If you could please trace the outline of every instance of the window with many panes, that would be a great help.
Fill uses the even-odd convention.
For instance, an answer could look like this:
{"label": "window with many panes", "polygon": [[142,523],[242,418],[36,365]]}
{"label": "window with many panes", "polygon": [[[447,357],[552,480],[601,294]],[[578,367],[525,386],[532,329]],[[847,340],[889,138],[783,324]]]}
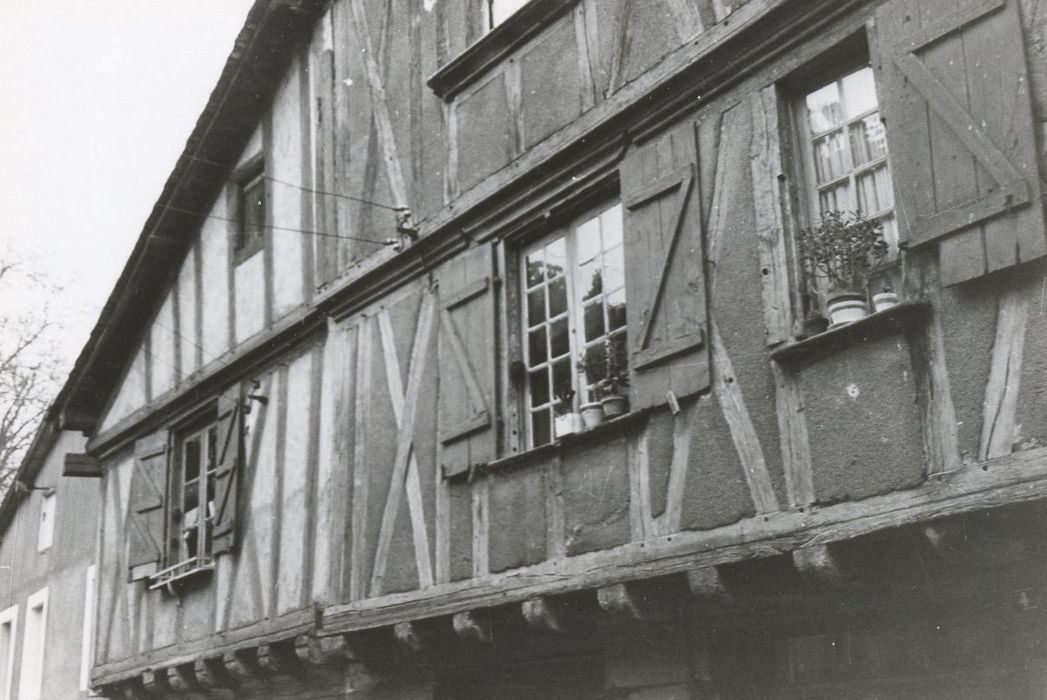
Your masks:
{"label": "window with many panes", "polygon": [[527,370],[526,383],[527,429],[529,444],[535,446],[550,442],[554,438],[553,424],[556,413],[574,411],[583,403],[600,398],[600,385],[610,371],[626,371],[628,360],[626,345],[626,308],[621,205],[617,204],[598,212],[589,214],[525,249],[522,258],[524,357]]}
{"label": "window with many panes", "polygon": [[483,23],[484,31],[489,31],[503,22],[509,17],[526,4],[530,0],[482,0]]}
{"label": "window with many panes", "polygon": [[177,467],[174,471],[176,508],[172,511],[177,540],[171,542],[175,561],[182,563],[204,561],[211,553],[211,532],[214,515],[215,481],[217,470],[219,432],[217,424],[211,423],[184,433],[178,438],[176,454]]}
{"label": "window with many panes", "polygon": [[864,218],[877,220],[882,224],[883,236],[893,254],[897,249],[897,232],[885,129],[880,113],[872,68],[865,66],[820,82],[815,88],[807,91],[797,105],[803,155],[808,186],[810,215],[813,224],[826,212],[858,213]]}

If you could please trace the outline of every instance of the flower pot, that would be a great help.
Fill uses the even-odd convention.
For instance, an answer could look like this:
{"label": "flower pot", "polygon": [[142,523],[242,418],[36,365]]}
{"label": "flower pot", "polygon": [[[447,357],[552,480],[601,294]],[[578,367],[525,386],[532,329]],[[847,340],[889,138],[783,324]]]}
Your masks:
{"label": "flower pot", "polygon": [[629,401],[627,397],[619,394],[612,394],[605,397],[600,401],[603,408],[604,415],[608,418],[612,418],[626,414],[629,410]]}
{"label": "flower pot", "polygon": [[555,417],[554,425],[555,435],[558,438],[563,436],[580,432],[584,429],[582,417],[579,413],[573,412]]}
{"label": "flower pot", "polygon": [[899,301],[897,294],[893,292],[882,292],[877,294],[874,294],[872,298],[875,312],[880,312],[898,305]]}
{"label": "flower pot", "polygon": [[580,411],[585,428],[589,429],[605,423],[605,414],[604,409],[600,402],[592,402],[581,405]]}
{"label": "flower pot", "polygon": [[830,327],[834,327],[861,319],[869,314],[864,295],[850,291],[836,291],[826,295],[826,305],[830,319]]}

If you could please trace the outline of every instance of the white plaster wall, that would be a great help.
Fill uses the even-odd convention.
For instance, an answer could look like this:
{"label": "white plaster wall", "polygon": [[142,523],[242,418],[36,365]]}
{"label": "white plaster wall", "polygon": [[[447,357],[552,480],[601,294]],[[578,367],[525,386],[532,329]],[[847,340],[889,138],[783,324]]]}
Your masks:
{"label": "white plaster wall", "polygon": [[180,353],[180,379],[189,376],[199,368],[199,350],[200,342],[197,331],[196,287],[197,275],[196,252],[200,244],[196,243],[190,248],[179,274],[177,283],[179,307],[178,332],[177,340]]}
{"label": "white plaster wall", "polygon": [[202,248],[201,278],[202,300],[201,306],[203,358],[205,365],[229,350],[229,335],[228,231],[229,223],[223,219],[228,217],[226,198],[220,194],[211,210],[212,218],[206,219],[201,229],[200,244]]}
{"label": "white plaster wall", "polygon": [[310,460],[309,445],[312,371],[315,353],[310,352],[293,360],[288,370],[285,446],[282,480],[282,511],[281,524],[278,610],[282,613],[302,607],[302,571],[309,564],[304,560],[306,537],[312,534],[306,532],[307,484]]}
{"label": "white plaster wall", "polygon": [[305,234],[288,229],[303,229],[302,212],[303,191],[290,185],[301,185],[305,179],[302,170],[302,128],[298,60],[294,60],[275,96],[272,120],[272,139],[267,170],[275,181],[269,182],[272,199],[273,228],[270,232],[273,249],[273,318],[278,318],[297,307],[303,302],[304,283],[303,266],[303,246],[309,243]]}
{"label": "white plaster wall", "polygon": [[151,378],[152,398],[159,396],[173,388],[175,383],[176,373],[175,344],[175,322],[172,296],[169,291],[164,301],[151,328],[151,342],[149,348],[151,364]]}
{"label": "white plaster wall", "polygon": [[144,348],[140,347],[133,360],[120,386],[117,394],[101,423],[101,429],[104,431],[146,404],[145,359]]}

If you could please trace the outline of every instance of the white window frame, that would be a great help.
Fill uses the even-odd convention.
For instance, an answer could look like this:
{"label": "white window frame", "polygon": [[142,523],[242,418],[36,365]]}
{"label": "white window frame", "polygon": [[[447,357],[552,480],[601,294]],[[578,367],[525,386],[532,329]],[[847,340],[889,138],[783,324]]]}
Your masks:
{"label": "white window frame", "polygon": [[[876,93],[876,107],[844,120],[828,129],[812,134],[807,112],[806,97],[820,89],[835,83],[841,96],[843,107],[846,103],[846,92],[842,83],[845,78],[864,69],[872,70],[868,63],[847,64],[825,75],[825,79],[811,84],[794,94],[795,122],[797,129],[804,173],[805,195],[804,200],[808,210],[808,223],[813,226],[819,222],[822,215],[820,191],[834,189],[847,182],[848,200],[847,208],[841,211],[858,212],[858,176],[873,171],[882,165],[886,167],[888,185],[885,192],[892,198],[891,205],[872,212],[860,212],[863,218],[887,222],[883,230],[892,258],[896,255],[898,243],[896,209],[893,200],[893,176],[888,153],[858,165],[854,164],[850,134],[852,127],[875,114],[882,114],[880,95]],[[849,166],[843,174],[830,181],[819,183],[814,148],[815,142],[834,132],[841,132],[843,137],[844,155]]]}
{"label": "white window frame", "polygon": [[37,551],[43,552],[49,549],[53,544],[55,528],[55,520],[57,512],[57,495],[53,489],[43,493],[41,499],[38,524]]}
{"label": "white window frame", "polygon": [[[604,203],[571,220],[568,224],[522,248],[519,255],[520,285],[519,321],[523,346],[521,353],[526,367],[522,393],[524,430],[527,448],[537,447],[532,424],[532,414],[548,409],[554,417],[557,400],[550,387],[549,401],[538,406],[532,406],[530,372],[537,367],[547,367],[550,372],[553,359],[550,355],[551,341],[547,336],[546,360],[532,367],[529,356],[529,330],[538,326],[530,326],[528,316],[527,256],[562,238],[566,249],[564,278],[566,282],[567,302],[566,314],[572,389],[575,393],[571,410],[576,411],[579,406],[595,398],[586,382],[579,381],[578,362],[582,349],[613,335],[626,334],[627,324],[609,331],[605,303],[604,335],[598,339],[587,343],[584,337],[583,298],[585,291],[579,288],[578,279],[579,263],[577,249],[577,232],[583,225],[617,209],[622,228],[622,240],[614,247],[622,250],[624,263],[624,222],[621,201]],[[625,286],[608,291],[605,287],[599,295],[603,298],[620,290],[624,294]],[[542,323],[548,330],[551,320],[547,312]],[[556,437],[551,423],[549,441],[554,442]],[[531,289],[549,285],[547,280]],[[564,355],[558,355],[556,359],[563,359]],[[601,245],[601,256],[605,252]],[[564,318],[562,313],[556,319]]]}
{"label": "white window frame", "polygon": [[9,645],[7,651],[7,658],[0,661],[5,670],[4,681],[0,686],[0,700],[13,700],[12,691],[15,669],[14,664],[18,638],[18,619],[19,605],[14,605],[0,612],[0,630],[5,626],[9,626]]}
{"label": "white window frame", "polygon": [[[42,696],[44,676],[48,614],[48,589],[46,587],[29,596],[26,605],[26,615],[23,632],[21,664],[19,679],[19,700],[41,700]],[[33,628],[34,614],[39,609],[39,630]]]}
{"label": "white window frame", "polygon": [[95,623],[95,610],[97,591],[97,564],[91,564],[86,569],[85,576],[81,652],[79,688],[80,692],[88,692],[90,688],[90,674],[92,665]]}

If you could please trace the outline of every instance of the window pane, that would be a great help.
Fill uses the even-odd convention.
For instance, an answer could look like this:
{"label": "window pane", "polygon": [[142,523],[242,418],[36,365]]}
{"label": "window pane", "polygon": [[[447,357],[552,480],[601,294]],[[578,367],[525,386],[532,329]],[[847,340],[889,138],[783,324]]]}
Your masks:
{"label": "window pane", "polygon": [[548,368],[544,368],[530,372],[528,376],[531,400],[531,406],[535,407],[549,403],[550,399],[548,373]]}
{"label": "window pane", "polygon": [[560,277],[549,283],[548,287],[549,301],[549,311],[550,319],[567,312],[567,290],[565,277]]}
{"label": "window pane", "polygon": [[628,353],[627,336],[624,331],[610,337],[610,343],[612,350],[612,355],[608,360],[608,373],[614,373],[622,375],[627,374],[628,370]]}
{"label": "window pane", "polygon": [[564,273],[566,269],[566,247],[564,238],[561,237],[548,244],[545,249],[546,271],[547,279],[551,279]]}
{"label": "window pane", "polygon": [[550,324],[550,349],[551,357],[556,358],[570,353],[570,345],[567,318],[565,317]]}
{"label": "window pane", "polygon": [[584,307],[584,331],[586,343],[602,336],[605,332],[603,305],[599,300]]}
{"label": "window pane", "polygon": [[844,184],[839,186],[820,191],[819,196],[820,213],[824,213],[836,211],[849,211],[853,208],[850,203],[849,185]]}
{"label": "window pane", "polygon": [[885,131],[878,112],[861,120],[852,126],[850,132],[852,157],[856,166],[886,155],[886,148]]}
{"label": "window pane", "polygon": [[815,142],[814,147],[817,179],[818,183],[825,183],[836,179],[843,175],[849,167],[846,157],[843,132],[838,131],[830,134]]}
{"label": "window pane", "polygon": [[873,170],[860,174],[856,180],[859,212],[865,215],[871,215],[891,207],[890,183],[886,166],[881,166]]}
{"label": "window pane", "polygon": [[217,426],[212,425],[208,428],[207,435],[207,461],[204,469],[211,471],[217,469],[217,458],[216,454],[218,441]]}
{"label": "window pane", "polygon": [[533,330],[528,333],[528,365],[532,367],[541,363],[547,359],[547,338],[545,326],[541,326]]}
{"label": "window pane", "polygon": [[839,90],[835,82],[807,95],[806,102],[809,126],[812,133],[819,133],[839,124],[843,121]]}
{"label": "window pane", "polygon": [[537,251],[530,255],[526,256],[526,276],[527,278],[526,285],[528,289],[532,288],[543,280],[544,264],[542,261],[542,255],[541,251]]}
{"label": "window pane", "polygon": [[606,301],[608,313],[609,330],[613,330],[624,327],[626,323],[626,314],[625,293],[625,289],[620,289],[606,296]]}
{"label": "window pane", "polygon": [[562,401],[569,396],[573,390],[572,373],[572,363],[570,357],[566,357],[553,364],[552,372],[553,390],[554,397]]}
{"label": "window pane", "polygon": [[184,442],[184,478],[187,482],[196,479],[199,475],[200,471],[201,451],[200,440],[199,435],[189,439]]}
{"label": "window pane", "polygon": [[532,422],[531,429],[532,441],[535,446],[545,444],[551,441],[550,411],[547,409],[533,413],[531,418]]}
{"label": "window pane", "polygon": [[597,256],[601,249],[600,234],[600,225],[598,217],[586,221],[577,227],[576,232],[576,241],[577,259],[580,264],[584,264]]}
{"label": "window pane", "polygon": [[598,258],[587,263],[580,268],[578,280],[579,288],[583,290],[583,301],[591,299],[600,294],[603,290],[603,282],[602,275],[599,264],[599,258]]}
{"label": "window pane", "polygon": [[194,482],[185,486],[183,493],[183,510],[187,519],[189,517],[189,513],[199,505],[199,482]]}
{"label": "window pane", "polygon": [[602,231],[603,245],[605,250],[619,245],[622,241],[622,220],[621,205],[617,204],[612,207],[601,214],[600,218],[602,227]]}
{"label": "window pane", "polygon": [[624,286],[624,271],[623,248],[619,247],[607,252],[603,255],[604,279],[604,289],[609,290],[614,290]]}
{"label": "window pane", "polygon": [[586,368],[585,375],[587,385],[590,386],[603,379],[607,376],[607,363],[605,343],[601,341],[593,344],[587,347],[584,354]]}
{"label": "window pane", "polygon": [[877,100],[873,73],[870,67],[866,67],[843,78],[843,89],[845,104],[845,114],[848,119],[868,111],[877,107]]}
{"label": "window pane", "polygon": [[545,320],[545,306],[544,295],[545,297],[544,286],[528,293],[527,295],[528,317],[528,326],[533,326],[542,322]]}

